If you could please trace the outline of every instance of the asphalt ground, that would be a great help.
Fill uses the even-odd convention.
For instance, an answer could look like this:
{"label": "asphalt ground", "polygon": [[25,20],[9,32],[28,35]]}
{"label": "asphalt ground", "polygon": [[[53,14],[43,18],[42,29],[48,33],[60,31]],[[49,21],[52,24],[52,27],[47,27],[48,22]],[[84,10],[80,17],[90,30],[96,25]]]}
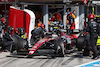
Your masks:
{"label": "asphalt ground", "polygon": [[4,52],[0,53],[0,67],[72,67],[86,63],[93,61],[95,61],[90,58],[92,57],[84,57],[80,54],[77,53],[77,52],[69,54],[66,54],[65,57],[57,57],[53,58],[45,56],[35,56],[32,58],[27,58],[24,56],[16,55],[12,55],[8,52]]}

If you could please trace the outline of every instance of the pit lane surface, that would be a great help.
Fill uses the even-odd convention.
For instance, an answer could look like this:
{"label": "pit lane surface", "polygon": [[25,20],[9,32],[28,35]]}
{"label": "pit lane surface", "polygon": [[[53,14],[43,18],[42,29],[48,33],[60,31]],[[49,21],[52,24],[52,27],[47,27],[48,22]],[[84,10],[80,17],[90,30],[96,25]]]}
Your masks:
{"label": "pit lane surface", "polygon": [[76,53],[66,54],[65,57],[59,57],[53,58],[49,58],[46,56],[35,56],[32,58],[28,58],[21,56],[11,56],[9,52],[4,52],[0,53],[0,67],[72,67],[85,63],[90,62],[95,60],[90,59],[90,57],[85,57],[79,56],[78,57]]}

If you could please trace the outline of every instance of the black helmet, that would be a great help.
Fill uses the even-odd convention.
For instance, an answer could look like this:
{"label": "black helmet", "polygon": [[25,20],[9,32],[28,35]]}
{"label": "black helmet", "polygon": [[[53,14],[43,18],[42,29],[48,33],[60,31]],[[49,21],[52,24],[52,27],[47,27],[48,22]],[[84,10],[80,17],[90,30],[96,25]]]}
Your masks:
{"label": "black helmet", "polygon": [[8,26],[8,30],[13,31],[14,30],[12,26]]}
{"label": "black helmet", "polygon": [[20,27],[19,29],[18,27],[18,31],[20,35],[26,34],[25,33],[25,32],[24,28]]}
{"label": "black helmet", "polygon": [[13,31],[14,30],[12,26],[8,26],[8,32],[11,34]]}

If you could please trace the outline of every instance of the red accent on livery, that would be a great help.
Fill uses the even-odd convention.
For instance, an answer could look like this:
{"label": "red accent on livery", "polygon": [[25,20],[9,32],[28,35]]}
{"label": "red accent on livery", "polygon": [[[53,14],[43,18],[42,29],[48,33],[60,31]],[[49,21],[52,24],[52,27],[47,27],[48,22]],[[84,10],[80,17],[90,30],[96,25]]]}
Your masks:
{"label": "red accent on livery", "polygon": [[75,34],[71,35],[76,39],[78,38]]}
{"label": "red accent on livery", "polygon": [[68,38],[75,39],[73,38],[77,39],[78,37],[77,38],[76,34],[69,35],[65,35],[67,34],[63,32],[62,31],[61,36],[66,36]]}
{"label": "red accent on livery", "polygon": [[89,33],[87,32],[83,33],[86,35]]}
{"label": "red accent on livery", "polygon": [[51,40],[54,40],[58,38],[45,38],[40,40],[32,47],[32,48],[29,53],[29,55],[33,55],[35,52],[42,44]]}

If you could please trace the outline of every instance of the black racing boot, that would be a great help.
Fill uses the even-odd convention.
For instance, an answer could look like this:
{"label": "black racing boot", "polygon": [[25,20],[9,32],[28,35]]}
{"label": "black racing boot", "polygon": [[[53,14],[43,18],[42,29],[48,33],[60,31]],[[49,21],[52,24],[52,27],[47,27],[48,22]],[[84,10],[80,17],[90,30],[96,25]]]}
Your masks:
{"label": "black racing boot", "polygon": [[94,57],[91,59],[95,60],[99,59],[99,56],[95,56],[97,57]]}

